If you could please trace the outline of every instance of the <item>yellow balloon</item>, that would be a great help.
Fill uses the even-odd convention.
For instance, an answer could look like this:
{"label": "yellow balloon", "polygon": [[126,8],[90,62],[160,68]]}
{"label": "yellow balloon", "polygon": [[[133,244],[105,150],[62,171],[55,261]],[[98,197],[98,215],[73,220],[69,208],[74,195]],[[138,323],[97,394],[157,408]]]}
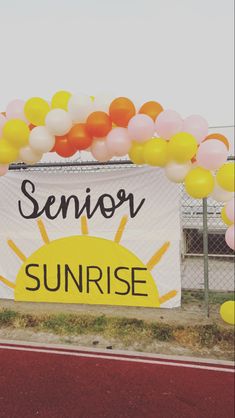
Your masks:
{"label": "yellow balloon", "polygon": [[175,161],[179,163],[184,163],[190,160],[196,153],[198,145],[196,140],[194,136],[188,133],[182,132],[176,134],[172,137],[171,138],[169,142],[169,153],[171,158]]}
{"label": "yellow balloon", "polygon": [[218,171],[216,177],[216,179],[220,187],[225,190],[230,192],[234,192],[235,190],[235,163],[231,162],[230,162],[222,165]]}
{"label": "yellow balloon", "polygon": [[233,325],[235,324],[235,301],[227,301],[223,303],[220,308],[220,314],[223,320],[227,323]]}
{"label": "yellow balloon", "polygon": [[168,143],[166,140],[159,138],[155,138],[148,141],[148,142],[144,144],[144,157],[145,163],[150,165],[153,166],[158,166],[162,167],[166,165],[168,161]]}
{"label": "yellow balloon", "polygon": [[59,91],[53,95],[51,102],[51,106],[53,109],[56,108],[63,109],[67,111],[68,109],[68,103],[71,97],[71,93],[67,91]]}
{"label": "yellow balloon", "polygon": [[221,217],[223,221],[227,226],[231,226],[233,223],[227,216],[226,214],[225,207],[223,207],[221,211]]}
{"label": "yellow balloon", "polygon": [[8,121],[4,124],[3,131],[3,136],[12,146],[16,148],[20,148],[25,146],[28,145],[30,131],[28,126],[23,120],[17,119],[12,119]]}
{"label": "yellow balloon", "polygon": [[45,124],[45,119],[47,114],[50,110],[50,106],[49,105],[44,99],[38,97],[34,97],[30,99],[25,103],[24,112],[26,117],[32,124],[36,126],[43,125]]}
{"label": "yellow balloon", "polygon": [[95,96],[90,96],[92,102],[96,101],[95,100]]}
{"label": "yellow balloon", "polygon": [[129,156],[131,161],[135,164],[141,165],[145,163],[144,156],[144,145],[139,143],[133,143],[133,144],[129,152]]}
{"label": "yellow balloon", "polygon": [[18,149],[14,147],[5,139],[0,139],[0,164],[9,164],[17,160],[18,158]]}
{"label": "yellow balloon", "polygon": [[194,198],[201,199],[209,196],[213,190],[214,186],[214,179],[212,173],[208,170],[205,169],[201,167],[197,167],[193,169],[186,175],[185,180],[185,187],[188,194]]}

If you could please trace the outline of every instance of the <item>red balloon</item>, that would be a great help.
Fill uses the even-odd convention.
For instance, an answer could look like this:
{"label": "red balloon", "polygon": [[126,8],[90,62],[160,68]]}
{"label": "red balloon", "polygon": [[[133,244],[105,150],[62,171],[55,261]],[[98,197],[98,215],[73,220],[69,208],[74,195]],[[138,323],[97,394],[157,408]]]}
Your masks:
{"label": "red balloon", "polygon": [[87,127],[85,123],[81,123],[74,125],[67,135],[68,140],[71,146],[75,148],[77,150],[84,150],[90,147],[92,143],[92,138],[89,133]]}
{"label": "red balloon", "polygon": [[91,113],[87,119],[87,129],[89,133],[92,137],[96,137],[100,138],[104,137],[109,133],[112,128],[112,122],[108,114],[104,112],[100,111],[96,111],[96,112]]}
{"label": "red balloon", "polygon": [[69,142],[67,136],[60,136],[56,137],[56,142],[54,148],[53,147],[54,152],[55,152],[62,157],[67,158],[73,156],[76,152],[77,151]]}

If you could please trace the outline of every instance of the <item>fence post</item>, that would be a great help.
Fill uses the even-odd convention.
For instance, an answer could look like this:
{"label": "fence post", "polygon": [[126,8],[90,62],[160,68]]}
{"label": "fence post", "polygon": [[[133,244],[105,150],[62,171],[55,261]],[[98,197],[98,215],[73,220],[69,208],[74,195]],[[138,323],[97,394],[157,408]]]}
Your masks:
{"label": "fence post", "polygon": [[208,233],[207,212],[207,198],[203,198],[203,244],[204,264],[204,294],[205,302],[206,314],[208,318],[210,313],[209,310],[209,275],[208,254]]}

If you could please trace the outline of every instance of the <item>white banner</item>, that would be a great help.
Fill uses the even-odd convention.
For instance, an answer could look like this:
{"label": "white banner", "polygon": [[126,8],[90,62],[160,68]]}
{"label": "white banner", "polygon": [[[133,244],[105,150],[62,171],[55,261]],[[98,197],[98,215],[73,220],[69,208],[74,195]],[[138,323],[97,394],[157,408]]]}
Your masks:
{"label": "white banner", "polygon": [[45,172],[12,172],[0,180],[0,297],[24,301],[103,304],[132,306],[165,307],[171,308],[179,306],[181,297],[180,264],[180,226],[179,193],[178,188],[167,180],[159,169],[147,168],[130,168],[126,169],[100,172],[53,173]]}

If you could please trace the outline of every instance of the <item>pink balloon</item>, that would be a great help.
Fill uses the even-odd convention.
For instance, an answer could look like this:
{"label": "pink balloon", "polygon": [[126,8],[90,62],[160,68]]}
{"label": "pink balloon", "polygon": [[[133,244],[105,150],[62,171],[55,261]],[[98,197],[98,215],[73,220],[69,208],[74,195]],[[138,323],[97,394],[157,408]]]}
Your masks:
{"label": "pink balloon", "polygon": [[94,140],[90,148],[91,153],[96,160],[100,162],[104,162],[109,161],[112,157],[111,153],[109,151],[107,146],[106,139],[100,140],[102,139],[97,139],[99,140]]}
{"label": "pink balloon", "polygon": [[228,202],[225,207],[225,212],[228,218],[231,222],[235,223],[235,203],[234,198]]}
{"label": "pink balloon", "polygon": [[213,170],[217,169],[227,161],[228,153],[227,147],[226,147],[224,143],[216,139],[212,139],[201,143],[197,152],[196,159],[200,166],[201,166],[209,170]]}
{"label": "pink balloon", "polygon": [[131,147],[131,143],[130,138],[128,134],[128,130],[125,128],[124,128],[119,127],[112,129],[107,136],[106,143],[107,141],[107,146],[109,153],[114,156],[125,156],[129,151]]}
{"label": "pink balloon", "polygon": [[0,138],[2,134],[2,129],[7,120],[5,116],[0,113]]}
{"label": "pink balloon", "polygon": [[225,240],[228,246],[233,250],[235,249],[235,244],[234,229],[234,225],[231,225],[227,230],[225,236]]}
{"label": "pink balloon", "polygon": [[174,135],[179,132],[183,132],[183,121],[180,115],[176,112],[172,110],[163,110],[156,119],[155,123],[156,127],[156,131],[159,136],[165,139],[169,139]]}
{"label": "pink balloon", "polygon": [[198,115],[192,115],[188,117],[183,121],[183,131],[192,134],[196,139],[198,143],[201,143],[204,138],[208,135],[208,124],[206,120],[202,117]]}
{"label": "pink balloon", "polygon": [[133,140],[137,142],[143,142],[147,140],[152,138],[155,132],[155,125],[152,119],[148,115],[142,114],[138,114],[133,117],[130,120],[128,124],[128,131],[129,137]]}
{"label": "pink balloon", "polygon": [[9,167],[9,165],[0,165],[0,177],[5,175],[8,171]]}
{"label": "pink balloon", "polygon": [[24,122],[28,122],[26,116],[25,118],[24,109],[25,103],[23,100],[17,99],[8,104],[6,110],[6,115],[8,119],[20,119],[26,121]]}

